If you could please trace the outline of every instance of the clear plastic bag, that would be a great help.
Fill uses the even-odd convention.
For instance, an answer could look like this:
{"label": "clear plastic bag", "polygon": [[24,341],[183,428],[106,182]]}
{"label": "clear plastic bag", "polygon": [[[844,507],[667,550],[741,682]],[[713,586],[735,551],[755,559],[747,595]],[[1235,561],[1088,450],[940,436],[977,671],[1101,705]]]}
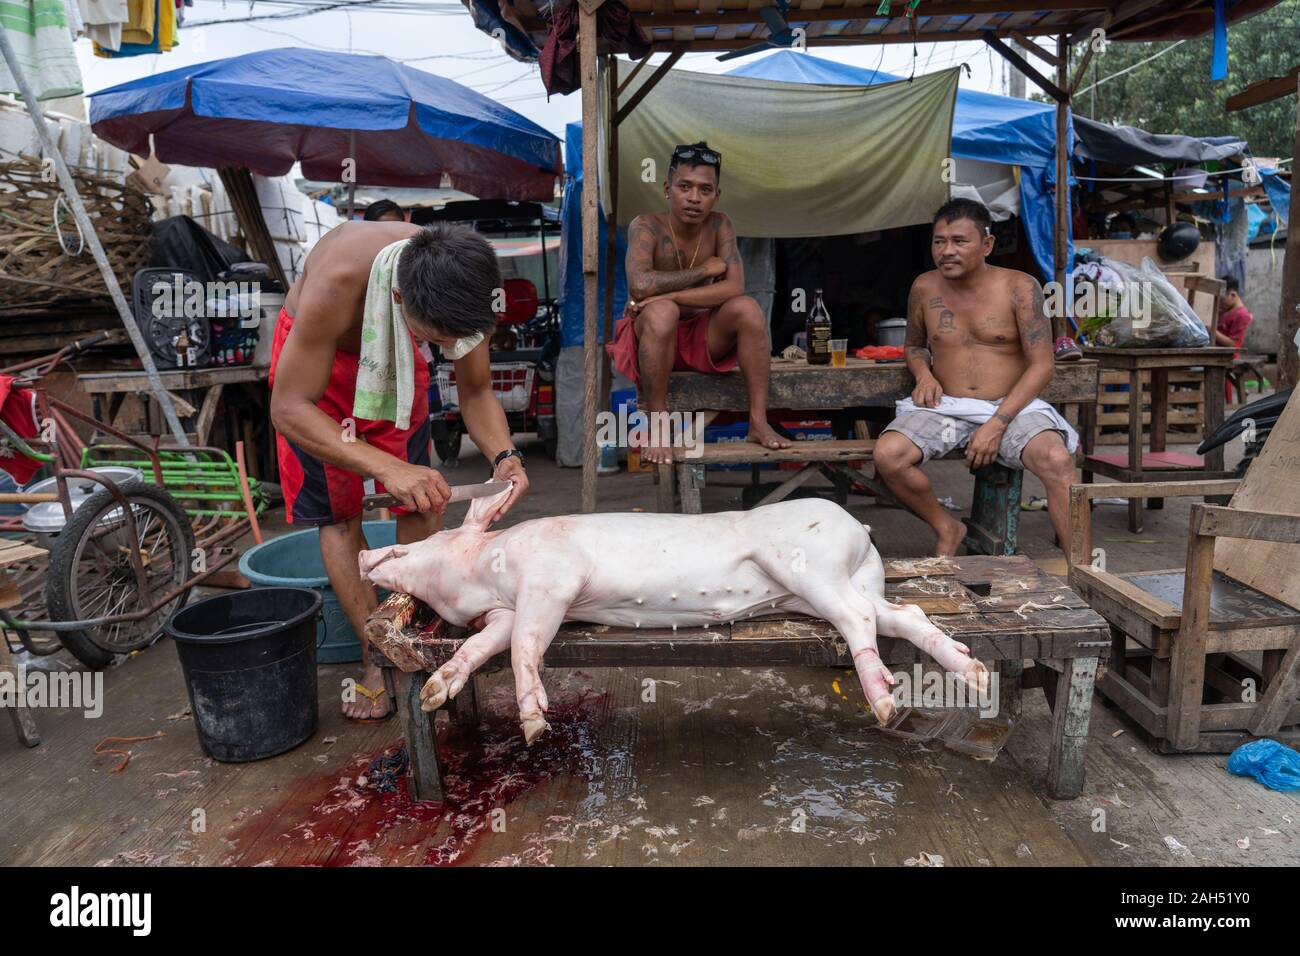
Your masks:
{"label": "clear plastic bag", "polygon": [[1204,347],[1209,344],[1209,330],[1184,297],[1169,281],[1149,257],[1144,257],[1140,267],[1106,258],[1102,262],[1123,280],[1120,314],[1097,333],[1097,345],[1134,348]]}
{"label": "clear plastic bag", "polygon": [[1300,791],[1300,752],[1271,739],[1259,739],[1240,746],[1229,755],[1226,768],[1235,775],[1253,777],[1269,788],[1278,791]]}

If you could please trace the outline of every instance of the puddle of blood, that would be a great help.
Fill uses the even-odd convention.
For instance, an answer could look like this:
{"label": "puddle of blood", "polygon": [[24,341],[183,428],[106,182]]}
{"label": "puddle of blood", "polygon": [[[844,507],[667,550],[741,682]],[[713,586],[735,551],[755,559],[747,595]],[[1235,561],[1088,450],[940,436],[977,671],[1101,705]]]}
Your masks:
{"label": "puddle of blood", "polygon": [[356,783],[379,753],[353,761],[344,768],[298,780],[282,800],[266,812],[253,816],[228,836],[234,850],[227,863],[296,866],[411,865],[449,866],[470,863],[482,836],[492,831],[493,813],[554,778],[571,775],[590,781],[602,757],[595,730],[609,706],[608,694],[587,689],[578,694],[556,695],[546,716],[551,729],[530,748],[525,745],[514,715],[489,718],[477,728],[462,728],[440,721],[439,751],[442,756],[444,800],[418,803],[408,796],[405,777],[397,779],[395,792],[377,793]]}

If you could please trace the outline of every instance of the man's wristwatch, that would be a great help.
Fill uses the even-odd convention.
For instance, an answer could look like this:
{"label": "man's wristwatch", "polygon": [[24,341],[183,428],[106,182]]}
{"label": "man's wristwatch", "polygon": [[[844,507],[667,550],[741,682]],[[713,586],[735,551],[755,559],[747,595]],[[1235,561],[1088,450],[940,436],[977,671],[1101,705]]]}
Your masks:
{"label": "man's wristwatch", "polygon": [[518,449],[511,448],[500,452],[494,459],[492,468],[493,474],[501,463],[508,458],[513,456],[519,458],[521,467],[525,467],[524,457]]}

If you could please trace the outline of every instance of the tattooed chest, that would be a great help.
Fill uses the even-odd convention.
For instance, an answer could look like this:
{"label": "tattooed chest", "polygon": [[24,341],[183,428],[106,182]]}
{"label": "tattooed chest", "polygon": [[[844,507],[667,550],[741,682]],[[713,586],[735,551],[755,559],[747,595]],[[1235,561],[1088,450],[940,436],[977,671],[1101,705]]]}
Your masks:
{"label": "tattooed chest", "polygon": [[986,303],[971,305],[946,302],[942,296],[933,296],[926,302],[926,326],[930,349],[935,350],[968,346],[1019,347],[1018,329],[1010,304]]}
{"label": "tattooed chest", "polygon": [[657,238],[653,256],[655,270],[671,272],[691,268],[700,264],[717,255],[716,247],[717,243],[716,234],[713,230],[706,228],[696,237],[689,240],[684,238],[679,242],[675,242],[673,237],[665,228]]}

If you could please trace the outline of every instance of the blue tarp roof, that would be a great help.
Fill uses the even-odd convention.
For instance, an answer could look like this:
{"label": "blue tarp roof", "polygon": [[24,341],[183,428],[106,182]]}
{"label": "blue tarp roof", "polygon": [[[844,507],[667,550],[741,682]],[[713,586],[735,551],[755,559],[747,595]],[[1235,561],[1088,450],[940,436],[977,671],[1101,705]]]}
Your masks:
{"label": "blue tarp roof", "polygon": [[[1004,164],[1036,166],[1049,166],[1054,162],[1055,109],[1053,105],[959,88],[953,123],[953,147],[955,156]],[[754,59],[730,71],[728,75],[782,82],[831,85],[872,85],[908,79],[888,73],[827,60],[792,50],[781,50],[760,59]]]}
{"label": "blue tarp roof", "polygon": [[[92,94],[91,121],[95,133],[117,147],[148,156],[150,133],[161,161],[200,166],[244,166],[261,175],[283,175],[300,159],[307,179],[339,181],[344,158],[354,157],[357,182],[364,185],[437,186],[446,172],[455,187],[484,198],[549,200],[553,195],[554,177],[559,174],[559,138],[513,110],[455,82],[379,56],[284,48],[256,52],[184,67],[115,86]],[[355,131],[355,157],[349,148],[349,131]]]}

